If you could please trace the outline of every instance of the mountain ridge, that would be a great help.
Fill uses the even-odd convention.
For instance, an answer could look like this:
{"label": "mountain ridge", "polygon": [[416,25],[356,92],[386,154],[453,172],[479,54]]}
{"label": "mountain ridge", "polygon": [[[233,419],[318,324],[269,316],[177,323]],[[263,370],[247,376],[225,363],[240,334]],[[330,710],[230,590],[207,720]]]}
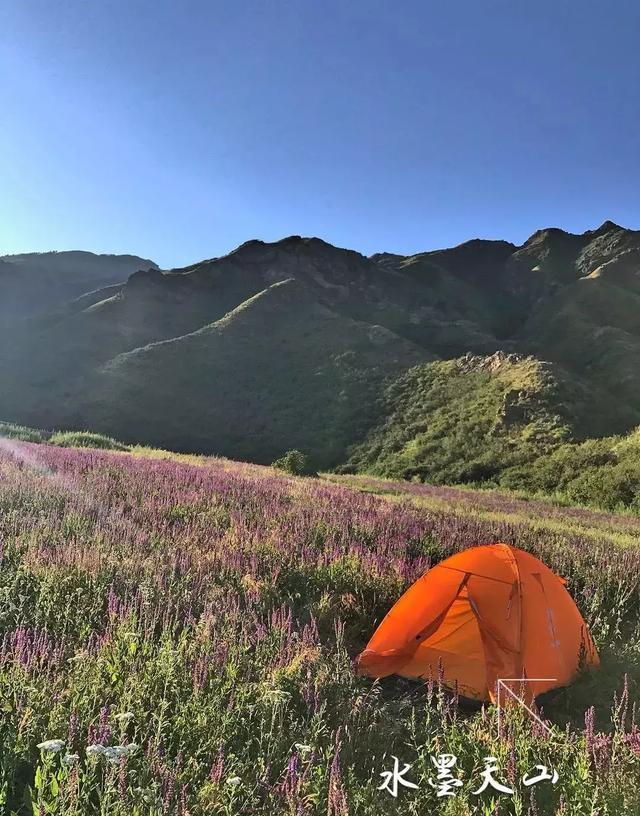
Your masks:
{"label": "mountain ridge", "polygon": [[[304,449],[316,467],[402,468],[371,452],[402,437],[409,446],[404,475],[440,479],[486,473],[478,446],[461,437],[494,429],[487,445],[503,470],[547,451],[538,430],[548,428],[551,447],[573,440],[624,433],[640,422],[640,257],[640,233],[608,221],[579,235],[554,228],[538,229],[521,246],[497,239],[473,239],[453,247],[405,256],[394,253],[363,254],[316,238],[291,235],[274,242],[251,239],[225,255],[168,271],[139,258],[124,279],[87,289],[61,302],[53,294],[42,309],[30,309],[28,287],[23,292],[22,316],[0,330],[0,417],[36,427],[92,428],[131,442],[137,433],[148,443],[264,461],[295,445]],[[457,438],[459,464],[437,465],[433,445],[451,446]],[[481,432],[458,395],[462,393],[485,414]],[[505,385],[526,375],[531,382],[515,389]],[[400,411],[405,404],[414,420],[406,422]],[[516,419],[537,416],[534,424]]]}
{"label": "mountain ridge", "polygon": [[123,282],[135,269],[158,266],[153,261],[133,255],[101,254],[80,250],[24,253],[10,255],[0,255],[0,325],[14,323],[22,318],[35,316],[40,312],[52,309],[91,290]]}

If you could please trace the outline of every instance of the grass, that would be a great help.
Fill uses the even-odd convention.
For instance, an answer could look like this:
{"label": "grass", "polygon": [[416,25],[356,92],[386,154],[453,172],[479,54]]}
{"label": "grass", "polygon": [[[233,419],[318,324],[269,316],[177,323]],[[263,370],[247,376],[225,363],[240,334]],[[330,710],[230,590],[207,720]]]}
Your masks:
{"label": "grass", "polygon": [[56,445],[60,447],[80,447],[121,451],[127,451],[129,448],[111,437],[86,431],[66,431],[53,433],[49,439],[50,444]]}
{"label": "grass", "polygon": [[[0,701],[0,799],[4,813],[119,816],[284,814],[289,815],[406,814],[630,814],[639,812],[640,735],[634,721],[640,671],[640,549],[632,544],[638,526],[632,517],[526,502],[507,496],[397,484],[395,499],[320,479],[287,477],[267,467],[135,449],[133,454],[4,440],[0,445]],[[419,685],[392,678],[378,683],[355,676],[351,662],[395,599],[428,565],[462,548],[500,538],[537,554],[566,579],[600,649],[603,668],[543,702],[550,735],[512,709],[498,735],[494,708],[464,713],[436,680]],[[453,752],[463,785],[453,799],[438,799],[427,778],[435,776],[431,756]],[[486,756],[496,756],[500,778],[514,787],[514,796],[474,796]],[[401,791],[398,803],[378,788],[395,755],[412,766],[407,776],[420,787]],[[559,781],[524,788],[520,777],[540,762],[559,770]],[[390,482],[370,483],[365,490],[391,490]],[[52,751],[46,740],[64,740],[60,753]]]}
{"label": "grass", "polygon": [[15,424],[7,422],[0,422],[0,437],[37,443],[45,441],[50,437],[47,432]]}
{"label": "grass", "polygon": [[625,547],[636,547],[640,542],[640,521],[634,513],[611,513],[595,511],[587,507],[578,507],[552,501],[549,497],[532,498],[525,495],[500,490],[476,489],[465,486],[456,487],[421,485],[374,478],[366,476],[328,474],[322,476],[329,481],[365,492],[379,495],[400,503],[409,501],[413,504],[431,511],[497,523],[506,522],[554,534],[577,534],[591,539],[595,542],[608,541],[614,546]]}
{"label": "grass", "polygon": [[50,444],[62,447],[81,447],[121,451],[129,450],[130,448],[114,439],[101,434],[85,431],[49,431],[41,430],[6,422],[0,422],[0,438],[10,439],[36,443],[48,442]]}

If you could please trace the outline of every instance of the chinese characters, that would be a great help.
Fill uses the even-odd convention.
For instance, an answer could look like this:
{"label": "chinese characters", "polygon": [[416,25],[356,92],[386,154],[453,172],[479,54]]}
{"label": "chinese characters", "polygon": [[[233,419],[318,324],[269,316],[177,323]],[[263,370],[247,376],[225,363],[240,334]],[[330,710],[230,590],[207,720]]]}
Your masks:
{"label": "chinese characters", "polygon": [[[437,797],[453,797],[464,783],[456,769],[457,758],[454,754],[445,753],[430,757],[436,774],[429,776],[427,782],[435,791]],[[481,780],[479,786],[471,791],[472,795],[480,796],[488,789],[507,795],[514,795],[514,789],[501,780],[497,757],[487,756],[484,760],[484,768],[479,775]],[[392,756],[394,762],[393,769],[381,772],[382,784],[376,789],[387,791],[392,797],[397,798],[400,786],[417,790],[420,786],[406,777],[413,765],[404,762],[402,767],[398,757]],[[555,785],[559,779],[558,771],[538,763],[531,773],[525,773],[521,781],[526,788],[545,781]]]}

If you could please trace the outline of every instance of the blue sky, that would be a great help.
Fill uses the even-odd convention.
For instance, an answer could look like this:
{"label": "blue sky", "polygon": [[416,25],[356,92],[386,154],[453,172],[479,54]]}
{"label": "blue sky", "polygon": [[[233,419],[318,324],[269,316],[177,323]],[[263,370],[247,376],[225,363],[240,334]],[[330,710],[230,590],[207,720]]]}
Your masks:
{"label": "blue sky", "polygon": [[73,248],[141,254],[168,268],[223,254],[249,238],[276,239],[291,234],[314,235],[368,254],[382,250],[406,253],[451,245],[473,237],[506,238],[520,244],[536,228],[552,225],[580,232],[607,219],[640,228],[640,7],[635,0],[536,0],[422,0],[415,2],[364,0],[273,0],[229,2],[190,0],[4,0],[0,6],[0,253]]}

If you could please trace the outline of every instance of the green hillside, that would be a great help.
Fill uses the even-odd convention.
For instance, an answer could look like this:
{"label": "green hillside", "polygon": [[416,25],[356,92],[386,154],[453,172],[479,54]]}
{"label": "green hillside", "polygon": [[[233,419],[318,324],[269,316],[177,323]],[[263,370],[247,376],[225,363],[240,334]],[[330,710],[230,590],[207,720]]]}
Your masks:
{"label": "green hillside", "polygon": [[292,447],[307,451],[315,468],[337,465],[349,443],[363,435],[375,415],[377,394],[389,376],[430,357],[424,350],[380,327],[359,323],[335,313],[314,301],[298,282],[291,280],[274,284],[216,322],[193,333],[118,356],[98,372],[91,384],[91,399],[82,406],[93,427],[124,440],[157,444],[177,450],[214,452],[268,463]]}
{"label": "green hillside", "polygon": [[606,426],[606,417],[591,415],[587,407],[589,395],[566,375],[534,358],[497,353],[489,357],[464,356],[455,360],[429,363],[412,368],[388,387],[384,396],[383,418],[371,431],[364,442],[353,449],[349,461],[349,468],[394,477],[453,483],[494,479],[509,466],[531,461],[577,433],[588,429],[594,434]]}
{"label": "green hillside", "polygon": [[412,368],[386,388],[381,418],[363,442],[353,447],[346,465],[340,471],[443,484],[484,483],[537,494],[557,494],[568,501],[610,509],[628,508],[640,511],[640,429],[627,435],[585,439],[580,437],[601,436],[603,429],[614,423],[606,412],[596,413],[592,407],[605,399],[593,400],[593,393],[549,364],[542,364],[534,358],[499,354],[488,357],[467,356],[452,361],[427,363]]}

